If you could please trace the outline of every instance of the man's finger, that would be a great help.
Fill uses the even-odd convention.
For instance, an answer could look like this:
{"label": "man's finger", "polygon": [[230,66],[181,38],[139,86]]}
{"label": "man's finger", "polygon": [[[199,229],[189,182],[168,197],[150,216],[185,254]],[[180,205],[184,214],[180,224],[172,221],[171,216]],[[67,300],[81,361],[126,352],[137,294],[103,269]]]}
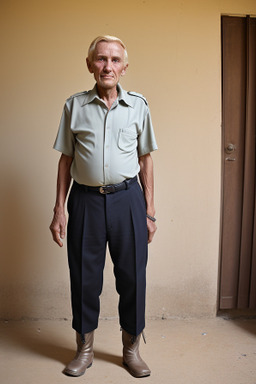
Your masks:
{"label": "man's finger", "polygon": [[157,228],[155,224],[155,223],[150,222],[148,218],[147,220],[148,232],[148,243],[151,243],[153,239],[155,233],[157,229]]}
{"label": "man's finger", "polygon": [[63,236],[63,232],[62,231],[61,235],[59,230],[55,230],[51,225],[50,227],[50,232],[51,230],[53,240],[61,247],[63,246],[62,240],[60,239],[65,237],[65,231]]}
{"label": "man's finger", "polygon": [[54,241],[61,247],[63,246],[63,242],[61,240],[60,233],[58,232],[57,231],[53,237]]}
{"label": "man's finger", "polygon": [[61,228],[60,231],[60,238],[63,239],[65,238],[65,229]]}

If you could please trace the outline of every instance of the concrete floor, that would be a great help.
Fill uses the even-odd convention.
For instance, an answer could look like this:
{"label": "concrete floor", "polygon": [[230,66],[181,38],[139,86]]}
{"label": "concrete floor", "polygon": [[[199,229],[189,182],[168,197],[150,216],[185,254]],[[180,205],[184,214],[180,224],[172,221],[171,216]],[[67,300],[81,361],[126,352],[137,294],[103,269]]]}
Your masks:
{"label": "concrete floor", "polygon": [[121,336],[117,320],[101,320],[95,336],[95,359],[92,367],[87,370],[84,376],[77,378],[68,377],[62,374],[63,367],[74,357],[74,332],[70,327],[70,321],[1,321],[0,326],[0,384],[56,384],[61,383],[120,384],[140,382],[151,384],[173,383],[178,384],[256,384],[256,320],[226,320],[222,318],[213,319],[155,320],[148,321],[146,330],[147,344],[141,343],[141,354],[152,370],[152,374],[149,378],[138,379],[131,377],[122,365],[121,350]]}

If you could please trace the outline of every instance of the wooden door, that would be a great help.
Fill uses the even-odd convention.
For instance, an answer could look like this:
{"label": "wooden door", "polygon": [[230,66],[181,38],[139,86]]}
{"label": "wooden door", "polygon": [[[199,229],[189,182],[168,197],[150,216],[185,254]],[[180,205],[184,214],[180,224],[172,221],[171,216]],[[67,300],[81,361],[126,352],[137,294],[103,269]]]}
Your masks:
{"label": "wooden door", "polygon": [[255,207],[255,166],[256,104],[256,19],[250,18],[230,17],[224,16],[222,20],[222,119],[223,141],[222,147],[223,157],[223,183],[221,251],[220,268],[219,309],[244,308],[256,308],[256,230]]}

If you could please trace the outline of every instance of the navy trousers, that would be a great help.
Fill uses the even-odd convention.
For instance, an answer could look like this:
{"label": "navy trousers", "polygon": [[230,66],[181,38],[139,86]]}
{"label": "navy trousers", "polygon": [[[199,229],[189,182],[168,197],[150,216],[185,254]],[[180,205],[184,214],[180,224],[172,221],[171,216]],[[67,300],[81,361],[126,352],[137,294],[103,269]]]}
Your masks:
{"label": "navy trousers", "polygon": [[116,289],[119,295],[119,315],[121,327],[129,333],[136,336],[141,333],[145,326],[145,300],[146,278],[146,267],[148,255],[146,213],[145,201],[142,190],[137,182],[133,183],[125,190],[105,195],[92,191],[87,191],[85,187],[74,182],[68,200],[68,209],[69,215],[67,239],[71,286],[71,297],[73,317],[73,327],[78,333],[82,334],[90,332],[97,328],[100,309],[100,295],[102,291],[105,260],[107,242],[113,263],[116,282]]}

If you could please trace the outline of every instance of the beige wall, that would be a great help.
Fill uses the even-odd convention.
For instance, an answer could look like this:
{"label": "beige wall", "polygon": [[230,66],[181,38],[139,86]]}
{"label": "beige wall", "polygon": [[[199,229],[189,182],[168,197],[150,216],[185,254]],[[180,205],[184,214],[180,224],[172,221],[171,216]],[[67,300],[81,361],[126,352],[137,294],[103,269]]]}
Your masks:
{"label": "beige wall", "polygon": [[[55,195],[56,173],[59,154],[52,149],[64,100],[73,93],[91,88],[94,82],[84,65],[88,45],[95,36],[107,33],[119,36],[127,43],[130,60],[129,70],[122,83],[125,89],[143,93],[150,103],[159,149],[153,156],[155,168],[158,232],[150,248],[148,271],[148,288],[147,315],[151,317],[194,316],[213,316],[216,312],[219,248],[221,172],[221,77],[220,14],[256,14],[255,0],[218,1],[188,0],[131,0],[127,3],[114,0],[110,3],[100,0],[96,2],[58,0],[44,1],[14,0],[1,6],[1,126],[1,188],[1,213],[0,318],[40,317],[47,318],[70,318],[68,270],[65,249],[59,249],[52,241],[48,227],[51,220]],[[106,317],[117,316],[115,293],[111,262],[107,258],[101,316]]]}

